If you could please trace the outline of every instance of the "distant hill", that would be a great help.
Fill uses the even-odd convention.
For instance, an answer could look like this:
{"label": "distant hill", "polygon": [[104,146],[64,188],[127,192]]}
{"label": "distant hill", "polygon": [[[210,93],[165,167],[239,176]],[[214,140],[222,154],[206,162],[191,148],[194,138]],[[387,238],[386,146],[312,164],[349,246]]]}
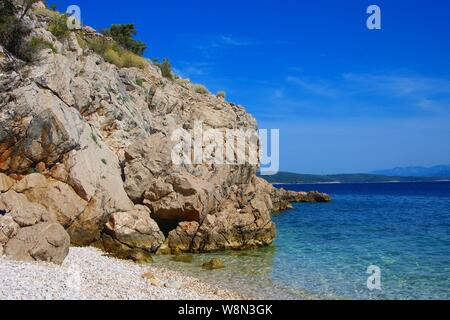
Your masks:
{"label": "distant hill", "polygon": [[438,165],[430,168],[424,167],[399,167],[392,169],[375,171],[371,173],[375,174],[389,176],[398,176],[403,177],[407,176],[412,177],[445,177],[450,178],[450,165]]}
{"label": "distant hill", "polygon": [[271,183],[290,184],[301,183],[305,184],[314,183],[366,183],[389,182],[429,182],[438,180],[442,180],[442,178],[425,177],[414,177],[394,176],[390,176],[370,174],[346,174],[324,175],[317,175],[301,174],[286,172],[281,172],[272,176],[264,176],[262,177]]}

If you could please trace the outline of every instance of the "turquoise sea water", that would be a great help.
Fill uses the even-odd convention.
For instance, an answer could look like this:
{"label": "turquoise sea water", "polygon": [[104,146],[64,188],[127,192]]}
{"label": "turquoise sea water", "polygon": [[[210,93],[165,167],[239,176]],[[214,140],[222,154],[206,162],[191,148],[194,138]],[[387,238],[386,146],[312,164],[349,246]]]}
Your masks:
{"label": "turquoise sea water", "polygon": [[[277,228],[277,238],[272,247],[240,252],[228,252],[194,256],[194,262],[189,264],[171,261],[169,257],[156,257],[156,262],[187,273],[213,283],[219,283],[229,288],[258,298],[281,299],[308,299],[312,298],[347,299],[450,299],[450,182],[430,183],[350,184],[326,185],[287,185],[282,187],[293,190],[319,190],[333,195],[333,202],[324,204],[296,204],[294,208],[274,218]],[[367,267],[377,265],[381,271],[381,290],[370,291],[367,287]],[[201,263],[217,255],[224,260],[226,268],[207,272],[200,267]]]}

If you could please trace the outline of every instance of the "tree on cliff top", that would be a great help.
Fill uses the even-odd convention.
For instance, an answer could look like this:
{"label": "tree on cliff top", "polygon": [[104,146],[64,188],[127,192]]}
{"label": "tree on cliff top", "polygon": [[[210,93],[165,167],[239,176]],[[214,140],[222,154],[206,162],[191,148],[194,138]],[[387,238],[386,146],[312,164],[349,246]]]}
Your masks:
{"label": "tree on cliff top", "polygon": [[140,41],[138,41],[133,38],[137,33],[137,31],[134,24],[114,24],[109,28],[102,31],[107,36],[108,36],[115,40],[119,45],[128,50],[138,55],[142,56],[144,52],[147,48],[146,44]]}

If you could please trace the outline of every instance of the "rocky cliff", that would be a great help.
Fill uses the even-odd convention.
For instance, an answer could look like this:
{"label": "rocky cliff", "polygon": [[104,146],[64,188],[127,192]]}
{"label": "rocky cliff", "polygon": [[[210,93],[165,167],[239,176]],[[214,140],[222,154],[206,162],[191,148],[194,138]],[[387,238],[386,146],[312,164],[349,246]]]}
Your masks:
{"label": "rocky cliff", "polygon": [[[270,244],[275,236],[275,227],[271,219],[272,212],[288,208],[288,202],[297,200],[293,194],[288,197],[255,175],[257,167],[247,163],[237,165],[173,165],[171,155],[174,145],[170,138],[173,131],[179,128],[191,129],[196,121],[201,121],[204,127],[222,130],[232,129],[257,130],[256,122],[243,108],[206,93],[198,93],[189,81],[171,80],[163,77],[159,68],[149,62],[140,68],[120,68],[108,62],[83,43],[86,38],[103,37],[90,28],[72,31],[60,39],[48,30],[49,17],[38,10],[30,10],[22,21],[32,30],[27,39],[44,39],[48,48],[40,48],[31,61],[23,62],[0,45],[0,253],[21,260],[42,260],[62,263],[70,245],[95,245],[126,259],[143,260],[152,252],[167,253],[185,251],[193,252],[248,248]],[[39,2],[35,7],[43,9]]]}

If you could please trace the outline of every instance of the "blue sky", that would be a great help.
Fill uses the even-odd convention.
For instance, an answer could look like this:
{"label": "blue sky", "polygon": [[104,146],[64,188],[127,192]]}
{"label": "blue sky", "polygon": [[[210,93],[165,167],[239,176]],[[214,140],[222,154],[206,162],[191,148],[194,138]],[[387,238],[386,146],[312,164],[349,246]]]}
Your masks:
{"label": "blue sky", "polygon": [[[427,1],[380,1],[320,0],[310,1],[288,0],[208,1],[204,0],[126,1],[48,0],[50,4],[55,3],[62,12],[70,3],[81,6],[83,23],[100,29],[115,23],[135,23],[139,31],[138,38],[149,45],[146,57],[168,57],[180,75],[204,84],[213,92],[225,90],[228,100],[242,105],[256,117],[261,128],[279,128],[281,132],[281,170],[308,173],[356,173],[398,166],[450,164],[450,2],[445,0]],[[382,14],[382,30],[368,30],[366,8],[372,4],[380,6]]]}

